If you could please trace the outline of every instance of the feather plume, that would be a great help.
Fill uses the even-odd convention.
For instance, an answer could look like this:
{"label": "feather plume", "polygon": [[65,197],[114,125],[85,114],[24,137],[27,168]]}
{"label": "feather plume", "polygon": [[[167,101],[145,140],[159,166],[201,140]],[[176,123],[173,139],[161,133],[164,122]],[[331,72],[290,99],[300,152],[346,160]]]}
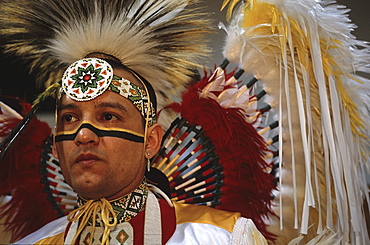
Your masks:
{"label": "feather plume", "polygon": [[[0,195],[11,195],[11,200],[0,207],[0,219],[4,219],[5,230],[11,233],[11,241],[16,241],[23,237],[40,228],[45,224],[58,217],[56,211],[52,209],[52,204],[48,201],[47,194],[43,192],[44,186],[40,181],[39,166],[40,156],[44,140],[50,135],[51,131],[50,127],[45,123],[36,119],[31,122],[29,126],[15,143],[13,148],[10,149],[6,157],[0,163],[0,177],[1,181],[0,190]],[[0,124],[0,137],[6,136],[9,132],[21,119],[20,115],[14,111],[12,114],[2,114]],[[30,106],[22,102],[24,112],[30,111]],[[2,103],[1,106],[2,111],[6,110],[10,112],[11,108]]]}
{"label": "feather plume", "polygon": [[[369,47],[367,43],[356,40],[350,33],[355,26],[351,23],[346,14],[348,10],[332,1],[296,0],[251,0],[237,9],[235,7],[236,1],[232,1],[229,11],[235,13],[227,30],[228,35],[224,51],[225,57],[241,66],[246,72],[255,76],[264,86],[269,103],[277,114],[282,138],[280,142],[280,172],[279,195],[276,201],[276,212],[280,217],[280,222],[272,223],[268,230],[278,235],[277,244],[286,244],[297,236],[297,230],[302,236],[292,244],[307,242],[318,234],[324,239],[317,239],[318,243],[325,244],[335,239],[341,243],[368,244],[369,240],[364,217],[363,202],[368,199],[367,187],[364,175],[369,154],[369,133],[364,131],[368,128],[369,116],[367,106],[369,99],[369,81],[355,74],[356,71],[370,72],[364,64],[369,64]],[[334,232],[326,240],[323,235],[326,228]],[[225,1],[225,6],[231,1]]]}
{"label": "feather plume", "polygon": [[161,108],[178,96],[183,87],[190,79],[201,57],[208,53],[204,37],[211,29],[207,14],[201,12],[194,6],[197,1],[183,0],[131,0],[127,1],[119,0],[108,1],[100,0],[70,0],[66,1],[52,0],[39,1],[35,0],[25,1],[3,0],[0,7],[0,34],[3,38],[5,51],[15,55],[30,63],[30,70],[37,72],[40,84],[47,87],[61,79],[62,72],[68,65],[92,52],[101,52],[116,57],[125,65],[145,78],[153,85]]}

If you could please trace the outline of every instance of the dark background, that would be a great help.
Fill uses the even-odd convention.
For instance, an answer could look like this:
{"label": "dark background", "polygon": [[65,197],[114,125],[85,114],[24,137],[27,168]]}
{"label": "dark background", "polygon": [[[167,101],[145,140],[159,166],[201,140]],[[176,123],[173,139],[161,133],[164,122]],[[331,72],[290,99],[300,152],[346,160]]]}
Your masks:
{"label": "dark background", "polygon": [[[22,62],[11,57],[7,57],[0,52],[0,88],[2,95],[12,95],[17,96],[30,102],[32,102],[36,95],[41,92],[45,88],[37,88],[35,85],[35,74],[28,74],[26,67]],[[360,40],[365,40],[370,41],[370,31],[369,20],[370,0],[338,0],[339,3],[347,6],[352,11],[348,14],[352,20],[359,27],[352,33]],[[209,58],[205,65],[212,68],[214,64],[219,64],[222,60],[222,47],[224,40],[225,32],[221,30],[212,37],[212,47],[214,48],[214,52]],[[220,12],[219,10],[223,0],[207,0],[204,4],[217,21],[214,22],[216,26],[218,21],[226,22],[224,16],[226,11]],[[53,103],[48,103],[46,110],[54,108]]]}

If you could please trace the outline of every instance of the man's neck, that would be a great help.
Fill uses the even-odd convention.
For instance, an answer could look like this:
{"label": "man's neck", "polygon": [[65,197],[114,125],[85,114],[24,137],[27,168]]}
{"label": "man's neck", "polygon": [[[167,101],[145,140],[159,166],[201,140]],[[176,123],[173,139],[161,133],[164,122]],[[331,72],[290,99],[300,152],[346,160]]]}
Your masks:
{"label": "man's neck", "polygon": [[[148,188],[147,184],[146,179],[142,179],[144,180],[133,190],[125,195],[120,197],[113,200],[109,200],[109,204],[110,203],[117,216],[118,223],[126,222],[130,220],[134,217],[141,211],[144,209],[146,202],[148,194]],[[81,198],[79,198],[78,203],[79,207],[83,206],[88,201]],[[101,221],[99,216],[96,221],[98,226],[101,226]],[[91,225],[91,218],[88,225]]]}

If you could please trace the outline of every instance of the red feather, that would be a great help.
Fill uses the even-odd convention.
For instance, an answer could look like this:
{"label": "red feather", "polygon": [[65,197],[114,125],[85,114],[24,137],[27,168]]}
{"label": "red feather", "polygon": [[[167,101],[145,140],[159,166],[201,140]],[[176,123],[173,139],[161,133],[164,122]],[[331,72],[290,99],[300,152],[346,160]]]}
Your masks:
{"label": "red feather", "polygon": [[268,150],[263,139],[257,132],[253,125],[247,122],[242,113],[241,109],[235,108],[224,108],[214,99],[201,97],[200,92],[213,78],[205,76],[200,82],[193,85],[183,94],[181,104],[177,103],[170,104],[168,107],[177,112],[191,124],[195,124],[200,126],[204,129],[206,137],[210,138],[220,159],[223,168],[225,186],[222,187],[221,205],[216,208],[234,212],[240,212],[242,216],[252,219],[260,231],[267,239],[274,240],[275,236],[267,231],[265,223],[263,219],[268,217],[268,214],[274,214],[271,208],[272,196],[272,190],[276,188],[275,177],[263,170],[272,167],[264,161],[263,157]]}
{"label": "red feather", "polygon": [[[44,185],[40,183],[41,177],[39,170],[40,155],[43,149],[44,140],[51,134],[51,130],[47,123],[34,119],[19,137],[9,150],[7,154],[0,164],[0,177],[1,181],[0,190],[0,195],[11,195],[11,200],[4,205],[0,207],[0,218],[4,218],[6,230],[11,232],[11,240],[16,241],[40,228],[57,217],[57,212],[52,209],[52,204],[47,200],[48,195],[43,191]],[[14,119],[7,119],[5,124],[1,124],[0,131],[0,137],[6,136],[9,132],[20,120]],[[24,105],[25,112],[30,109],[30,105]]]}

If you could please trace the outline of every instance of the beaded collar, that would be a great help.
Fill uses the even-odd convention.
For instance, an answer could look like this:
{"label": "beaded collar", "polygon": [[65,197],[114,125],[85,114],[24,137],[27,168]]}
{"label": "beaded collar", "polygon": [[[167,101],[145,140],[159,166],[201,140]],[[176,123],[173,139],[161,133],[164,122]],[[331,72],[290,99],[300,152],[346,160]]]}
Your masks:
{"label": "beaded collar", "polygon": [[[138,187],[131,192],[124,196],[114,200],[109,201],[117,217],[117,223],[121,223],[130,221],[133,218],[141,211],[144,209],[148,194],[148,188],[147,183],[145,178]],[[103,223],[99,214],[96,218],[96,227],[102,227]],[[79,197],[78,202],[78,206],[80,207],[84,205],[87,201]],[[87,224],[88,226],[92,226],[92,218],[91,216]],[[110,214],[110,222],[114,219]]]}

